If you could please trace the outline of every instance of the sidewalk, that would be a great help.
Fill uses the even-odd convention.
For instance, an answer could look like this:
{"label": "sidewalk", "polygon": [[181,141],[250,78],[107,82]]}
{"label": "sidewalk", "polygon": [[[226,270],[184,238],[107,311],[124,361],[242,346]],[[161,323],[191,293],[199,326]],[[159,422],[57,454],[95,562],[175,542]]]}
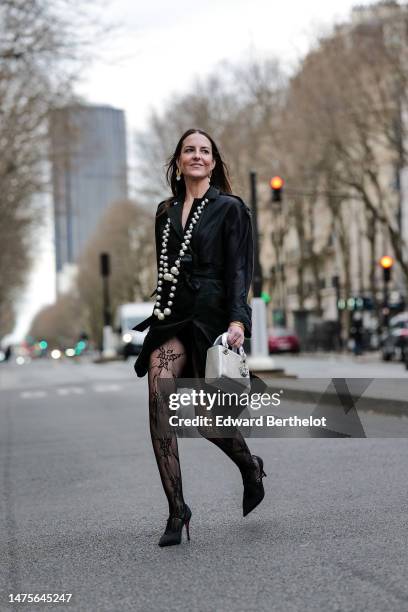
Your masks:
{"label": "sidewalk", "polygon": [[287,398],[296,401],[305,401],[318,403],[324,393],[326,402],[339,402],[338,394],[332,380],[340,379],[337,386],[341,386],[341,380],[345,381],[345,393],[349,390],[357,409],[387,413],[408,415],[408,373],[403,363],[382,362],[379,353],[369,353],[365,355],[356,357],[352,355],[327,353],[304,353],[299,356],[278,355],[274,356],[276,367],[284,369],[285,376],[293,376],[283,378],[258,375],[273,389],[283,389]]}

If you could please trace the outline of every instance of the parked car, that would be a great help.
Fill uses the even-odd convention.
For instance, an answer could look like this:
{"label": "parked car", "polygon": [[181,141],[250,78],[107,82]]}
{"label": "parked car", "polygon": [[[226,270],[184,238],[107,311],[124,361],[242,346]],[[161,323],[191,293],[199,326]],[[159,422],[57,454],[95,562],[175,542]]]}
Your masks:
{"label": "parked car", "polygon": [[408,325],[408,313],[403,312],[392,317],[389,322],[389,328],[386,334],[383,338],[381,350],[382,350],[382,360],[387,361],[397,359],[404,362],[406,358],[405,354],[407,349]]}
{"label": "parked car", "polygon": [[286,328],[274,328],[269,330],[268,339],[269,353],[288,352],[295,353],[299,353],[300,349],[300,344],[299,340],[297,336],[293,331]]}

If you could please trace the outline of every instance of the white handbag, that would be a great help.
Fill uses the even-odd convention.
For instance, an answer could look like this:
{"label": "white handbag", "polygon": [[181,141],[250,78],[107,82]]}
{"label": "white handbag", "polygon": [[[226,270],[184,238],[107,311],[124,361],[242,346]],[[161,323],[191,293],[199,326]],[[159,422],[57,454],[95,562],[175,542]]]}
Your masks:
{"label": "white handbag", "polygon": [[249,370],[246,361],[246,355],[242,347],[238,349],[230,349],[227,342],[228,333],[227,332],[217,337],[212,347],[207,350],[205,377],[205,382],[211,386],[240,393],[246,390],[249,390],[251,386]]}

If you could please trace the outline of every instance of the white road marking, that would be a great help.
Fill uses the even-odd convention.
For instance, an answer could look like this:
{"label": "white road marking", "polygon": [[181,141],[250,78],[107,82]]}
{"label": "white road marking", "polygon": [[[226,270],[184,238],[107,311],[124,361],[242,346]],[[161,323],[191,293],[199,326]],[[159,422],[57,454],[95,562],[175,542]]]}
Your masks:
{"label": "white road marking", "polygon": [[57,390],[57,394],[63,396],[75,394],[73,395],[79,395],[84,393],[84,389],[80,387],[69,387],[65,388],[58,388]]}
{"label": "white road marking", "polygon": [[[91,387],[92,390],[98,393],[113,392],[121,391],[122,387],[121,385],[113,383],[103,383],[99,384],[96,384]],[[77,395],[81,395],[85,393],[85,389],[81,387],[72,386],[70,387],[60,387],[55,389],[56,393],[60,396]],[[32,399],[44,397],[48,396],[48,391],[42,390],[29,390],[20,392],[20,397],[24,399]]]}
{"label": "white road marking", "polygon": [[24,391],[20,393],[20,397],[24,399],[29,399],[43,397],[47,396],[47,392],[45,391],[40,390],[36,390],[34,391]]}
{"label": "white road marking", "polygon": [[121,385],[116,384],[112,383],[107,383],[105,384],[99,384],[95,385],[92,387],[95,392],[107,392],[118,391],[121,389]]}

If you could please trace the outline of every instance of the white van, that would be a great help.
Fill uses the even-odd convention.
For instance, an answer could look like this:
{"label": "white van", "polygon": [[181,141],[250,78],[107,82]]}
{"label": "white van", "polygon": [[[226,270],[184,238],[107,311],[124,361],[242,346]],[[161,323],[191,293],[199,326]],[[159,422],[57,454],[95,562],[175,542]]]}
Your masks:
{"label": "white van", "polygon": [[142,332],[134,331],[132,328],[150,316],[153,311],[154,303],[150,302],[141,302],[137,303],[129,303],[120,305],[116,311],[114,321],[114,330],[117,335],[117,353],[126,359],[131,355],[138,355],[141,349],[145,337],[147,333],[148,329]]}

